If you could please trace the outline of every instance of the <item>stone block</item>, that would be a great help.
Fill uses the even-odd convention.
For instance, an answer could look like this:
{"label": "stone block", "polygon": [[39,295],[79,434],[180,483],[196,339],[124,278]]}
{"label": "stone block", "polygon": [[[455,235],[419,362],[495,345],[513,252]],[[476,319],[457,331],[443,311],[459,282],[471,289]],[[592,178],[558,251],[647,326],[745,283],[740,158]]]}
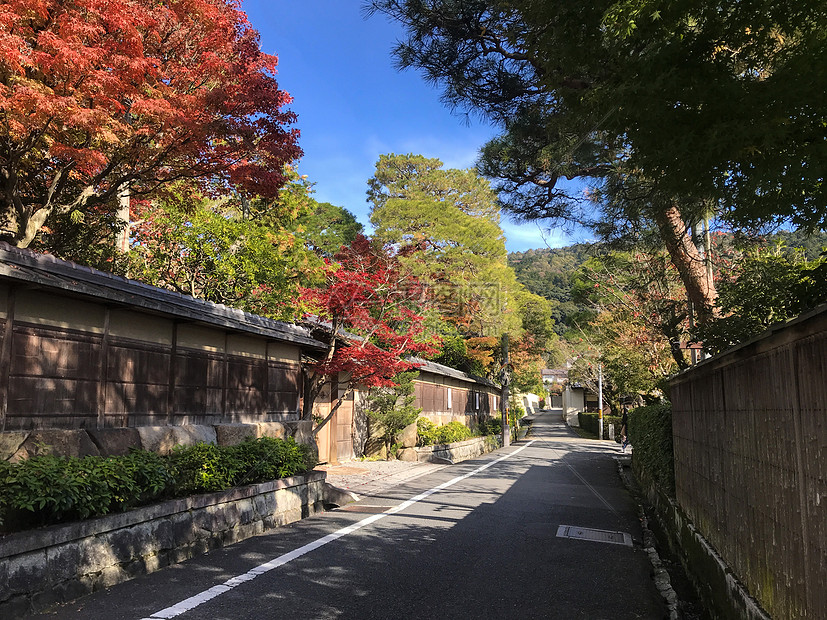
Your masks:
{"label": "stone block", "polygon": [[119,563],[107,539],[96,537],[89,537],[77,542],[80,555],[78,574],[84,574],[88,575],[102,571],[103,569]]}
{"label": "stone block", "polygon": [[44,610],[58,603],[64,602],[63,593],[59,588],[51,587],[47,587],[32,594],[31,601],[31,608],[35,611],[39,611]]}
{"label": "stone block", "polygon": [[140,436],[140,445],[142,449],[147,450],[161,454],[169,454],[176,443],[176,437],[171,426],[148,426],[136,428]]}
{"label": "stone block", "polygon": [[176,445],[189,446],[195,445],[200,443],[217,444],[216,433],[214,426],[198,425],[187,425],[185,426],[176,426],[172,427],[174,438],[175,436]]}
{"label": "stone block", "polygon": [[8,573],[8,579],[5,585],[5,593],[1,589],[0,599],[5,598],[10,595],[30,592],[32,584],[40,584],[42,588],[47,574],[46,568],[46,550],[40,550],[11,558],[6,561]]}
{"label": "stone block", "polygon": [[173,550],[184,547],[196,539],[198,528],[192,517],[190,512],[175,514],[170,520],[172,528],[172,543],[169,549]]}
{"label": "stone block", "polygon": [[49,584],[56,584],[73,579],[77,576],[78,568],[81,558],[79,546],[76,542],[68,542],[70,543],[47,547],[45,550],[46,554],[47,580]]}
{"label": "stone block", "polygon": [[21,595],[11,597],[11,598],[0,603],[0,617],[7,618],[21,618],[30,614],[33,610],[31,604],[31,600],[29,596]]}
{"label": "stone block", "polygon": [[264,422],[256,424],[256,437],[266,437],[283,439],[289,434],[286,426],[279,422]]}
{"label": "stone block", "polygon": [[120,565],[113,565],[102,570],[100,577],[101,588],[109,588],[129,579],[130,577],[129,573]]}
{"label": "stone block", "polygon": [[396,437],[396,442],[403,448],[412,448],[416,446],[417,438],[417,424],[414,422],[403,429]]}
{"label": "stone block", "polygon": [[255,520],[255,510],[252,498],[237,501],[238,516],[236,524],[248,524]]}
{"label": "stone block", "polygon": [[106,456],[119,456],[128,454],[132,448],[141,448],[141,436],[136,428],[107,428],[105,429],[89,429],[87,432],[92,441],[97,445],[101,455]]}
{"label": "stone block", "polygon": [[32,431],[28,436],[12,459],[27,458],[41,454],[53,454],[63,456],[80,457],[90,455],[99,455],[99,451],[85,430],[42,429]]}
{"label": "stone block", "polygon": [[174,533],[172,524],[169,519],[160,519],[152,522],[153,524],[153,531],[152,535],[155,541],[155,548],[159,551],[165,549],[171,549],[174,545]]}
{"label": "stone block", "polygon": [[144,557],[137,558],[129,562],[124,563],[120,565],[123,581],[135,578],[157,570],[157,561],[150,561],[149,558],[156,559],[157,555],[151,555],[146,558]]}
{"label": "stone block", "polygon": [[397,453],[397,459],[401,461],[412,462],[416,462],[418,459],[418,455],[416,449],[412,447],[409,447],[400,449]]}
{"label": "stone block", "polygon": [[26,431],[5,431],[0,433],[0,460],[6,461],[11,459],[20,450],[30,433]]}
{"label": "stone block", "polygon": [[276,506],[274,512],[277,513],[282,513],[302,507],[302,500],[300,494],[294,489],[281,489],[275,493]]}
{"label": "stone block", "polygon": [[74,578],[56,585],[52,587],[59,597],[59,601],[64,602],[71,601],[91,593],[92,592],[91,585],[88,581],[84,581],[76,578]]}
{"label": "stone block", "polygon": [[169,564],[176,564],[184,561],[193,557],[193,554],[190,545],[188,545],[172,549],[168,553]]}
{"label": "stone block", "polygon": [[259,436],[257,424],[221,424],[215,426],[216,439],[218,446],[224,446],[237,445],[250,438],[255,438]]}
{"label": "stone block", "polygon": [[308,446],[313,457],[317,462],[319,459],[318,445],[316,439],[312,432],[312,426],[310,422],[300,421],[295,423],[296,429],[293,436],[296,442],[296,443]]}
{"label": "stone block", "polygon": [[324,488],[324,500],[328,505],[341,506],[360,500],[359,499],[358,495],[350,491],[339,488],[329,483],[325,483]]}

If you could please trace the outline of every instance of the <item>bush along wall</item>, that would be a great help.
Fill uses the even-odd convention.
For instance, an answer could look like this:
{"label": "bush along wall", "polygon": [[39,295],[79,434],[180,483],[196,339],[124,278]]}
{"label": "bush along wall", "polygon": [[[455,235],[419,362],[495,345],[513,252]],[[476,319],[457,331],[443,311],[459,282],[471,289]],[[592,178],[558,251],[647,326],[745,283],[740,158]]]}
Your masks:
{"label": "bush along wall", "polygon": [[[578,421],[581,428],[597,436],[599,432],[599,420],[598,413],[580,412],[578,415]],[[603,435],[603,439],[609,439],[609,429],[610,425],[614,427],[614,438],[619,441],[621,426],[621,416],[614,416],[604,415]]]}
{"label": "bush along wall", "polygon": [[633,466],[637,474],[652,480],[659,489],[670,497],[675,498],[675,480],[672,432],[672,407],[668,402],[634,409],[629,412],[629,440],[633,447]]}
{"label": "bush along wall", "polygon": [[82,458],[47,455],[37,456],[14,463],[0,462],[0,532],[7,532],[99,516],[166,499],[213,491],[286,477],[307,472],[315,466],[315,459],[306,445],[296,443],[292,438],[282,439],[263,437],[249,440],[233,446],[218,446],[203,443],[187,447],[177,447],[166,457],[144,450],[136,450],[126,456],[87,456]]}

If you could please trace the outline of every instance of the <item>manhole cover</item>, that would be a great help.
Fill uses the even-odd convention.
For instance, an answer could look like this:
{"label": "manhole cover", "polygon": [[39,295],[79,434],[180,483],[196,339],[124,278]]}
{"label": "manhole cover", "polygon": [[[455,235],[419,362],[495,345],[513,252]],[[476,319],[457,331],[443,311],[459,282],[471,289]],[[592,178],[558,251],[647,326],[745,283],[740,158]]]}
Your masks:
{"label": "manhole cover", "polygon": [[577,539],[629,546],[633,546],[631,535],[625,532],[611,531],[595,529],[564,525],[559,525],[556,537]]}

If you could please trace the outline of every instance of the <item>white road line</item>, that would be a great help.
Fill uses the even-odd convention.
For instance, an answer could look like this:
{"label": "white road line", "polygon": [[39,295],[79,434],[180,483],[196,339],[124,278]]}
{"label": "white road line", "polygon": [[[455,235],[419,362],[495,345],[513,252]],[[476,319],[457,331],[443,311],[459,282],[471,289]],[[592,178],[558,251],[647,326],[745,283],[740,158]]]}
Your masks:
{"label": "white road line", "polygon": [[325,545],[386,517],[400,512],[438,492],[452,486],[489,468],[529,447],[534,442],[533,440],[516,450],[484,465],[468,473],[441,484],[381,513],[364,519],[260,565],[243,574],[239,575],[188,598],[174,605],[161,610],[142,620],[165,620],[176,617],[231,590],[236,587]]}

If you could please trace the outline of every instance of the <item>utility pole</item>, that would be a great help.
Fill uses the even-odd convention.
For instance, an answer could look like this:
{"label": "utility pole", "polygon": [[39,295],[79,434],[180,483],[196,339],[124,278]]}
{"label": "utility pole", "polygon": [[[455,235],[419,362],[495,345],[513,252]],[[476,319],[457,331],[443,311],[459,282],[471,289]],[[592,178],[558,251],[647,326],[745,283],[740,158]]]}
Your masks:
{"label": "utility pole", "polygon": [[603,382],[602,367],[602,363],[598,363],[598,402],[599,414],[598,418],[599,424],[599,434],[598,439],[603,440],[603,399],[602,388]]}
{"label": "utility pole", "polygon": [[504,447],[510,446],[511,437],[508,416],[509,384],[509,360],[508,335],[507,333],[502,336],[503,366],[501,376],[501,383],[502,387],[501,396],[500,409],[502,417],[502,441]]}

